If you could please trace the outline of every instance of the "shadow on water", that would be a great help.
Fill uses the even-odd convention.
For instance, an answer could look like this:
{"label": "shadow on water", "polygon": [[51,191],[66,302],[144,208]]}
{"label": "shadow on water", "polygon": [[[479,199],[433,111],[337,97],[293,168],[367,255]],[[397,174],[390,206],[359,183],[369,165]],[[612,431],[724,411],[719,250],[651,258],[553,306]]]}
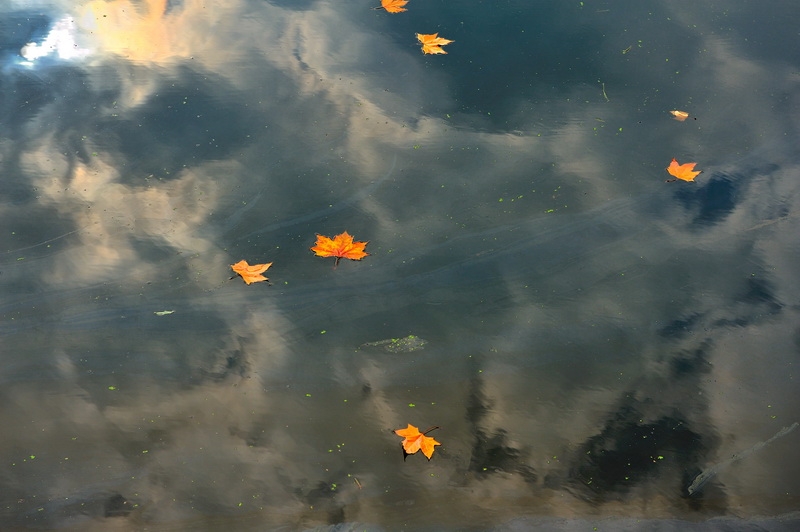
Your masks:
{"label": "shadow on water", "polygon": [[[779,166],[770,163],[766,163],[750,169],[745,173],[740,174],[712,173],[707,182],[693,189],[683,188],[676,192],[675,196],[687,210],[694,211],[693,224],[700,226],[716,224],[724,220],[730,213],[734,211],[742,196],[747,195],[751,179],[761,176],[768,176],[779,170]],[[785,216],[789,213],[784,208],[783,212],[777,216]]]}

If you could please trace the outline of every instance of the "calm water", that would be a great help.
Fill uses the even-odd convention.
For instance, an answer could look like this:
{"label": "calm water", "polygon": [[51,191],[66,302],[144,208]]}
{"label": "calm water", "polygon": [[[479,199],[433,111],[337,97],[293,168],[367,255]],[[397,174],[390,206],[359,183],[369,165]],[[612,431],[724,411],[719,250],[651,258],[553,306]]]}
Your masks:
{"label": "calm water", "polygon": [[[800,491],[798,367],[800,356],[800,56],[797,2],[455,2],[411,0],[397,16],[373,8],[379,1],[13,0],[0,9],[0,423],[0,528],[100,530],[409,530],[575,528],[603,525],[649,529],[653,518],[674,528],[764,525],[773,531],[797,526]],[[317,233],[332,236],[345,230],[369,245],[361,262],[317,258],[310,250]],[[434,458],[403,456],[394,428],[439,426]],[[273,262],[268,283],[245,285],[229,268],[240,260]],[[417,31],[451,38],[447,55],[424,56],[415,40]],[[412,335],[428,340],[421,350],[394,353],[368,343]],[[703,170],[695,182],[671,181],[665,169],[673,157]],[[691,113],[683,123],[671,118],[673,108]]]}

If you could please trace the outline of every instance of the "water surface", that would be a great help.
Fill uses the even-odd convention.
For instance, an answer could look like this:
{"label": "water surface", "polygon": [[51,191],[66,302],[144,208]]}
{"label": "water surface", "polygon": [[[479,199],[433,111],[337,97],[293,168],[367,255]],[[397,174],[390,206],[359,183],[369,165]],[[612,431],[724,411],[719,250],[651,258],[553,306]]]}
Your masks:
{"label": "water surface", "polygon": [[[0,419],[3,425],[0,523],[6,528],[105,530],[355,529],[398,530],[573,528],[619,518],[618,526],[748,526],[791,527],[798,505],[796,366],[800,355],[798,69],[794,5],[686,3],[409,2],[407,12],[393,16],[365,2],[232,0],[213,7],[199,0],[85,1],[13,2],[0,12],[0,294]],[[347,229],[371,254],[360,262],[313,257],[315,233],[332,236]],[[407,426],[439,426],[434,457],[404,456],[393,430]],[[229,268],[240,260],[273,263],[267,283],[245,285]],[[452,38],[447,55],[423,56],[415,42],[417,31]],[[412,335],[427,340],[422,349],[396,352],[359,346]],[[703,171],[695,182],[669,182],[665,168],[674,157]],[[672,108],[691,113],[684,123],[671,119]]]}

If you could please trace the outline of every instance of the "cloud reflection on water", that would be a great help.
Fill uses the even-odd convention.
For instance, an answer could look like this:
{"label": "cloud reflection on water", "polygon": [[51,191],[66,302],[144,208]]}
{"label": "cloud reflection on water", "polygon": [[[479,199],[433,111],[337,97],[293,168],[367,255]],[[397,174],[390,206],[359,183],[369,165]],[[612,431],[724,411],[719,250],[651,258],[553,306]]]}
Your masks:
{"label": "cloud reflection on water", "polygon": [[[693,476],[720,457],[764,439],[796,417],[788,375],[796,353],[797,247],[797,155],[783,137],[796,129],[796,120],[764,96],[772,85],[797,88],[790,66],[757,64],[735,43],[698,32],[709,60],[685,63],[680,92],[706,96],[700,125],[677,125],[633,88],[618,85],[610,102],[602,100],[594,79],[541,91],[544,101],[505,110],[513,128],[460,106],[449,64],[419,59],[387,22],[362,6],[309,3],[306,10],[232,0],[211,8],[202,2],[118,1],[72,6],[81,31],[75,41],[95,53],[73,65],[43,66],[37,75],[42,97],[29,107],[23,95],[3,90],[3,193],[3,268],[5,357],[2,420],[15,434],[2,447],[10,467],[2,518],[15,524],[69,524],[86,528],[204,520],[212,526],[308,526],[345,521],[457,525],[465,515],[477,526],[491,526],[520,515],[620,515],[702,518],[734,511],[743,516],[791,510],[796,483],[786,460],[789,438],[723,474],[696,500],[682,497]],[[421,418],[447,427],[434,461],[398,463],[391,429]],[[332,271],[308,253],[314,235],[341,229],[370,241],[371,259]],[[699,185],[665,186],[662,168],[677,149],[708,162]],[[354,352],[362,342],[416,333],[431,341],[424,351],[404,356]],[[227,282],[229,265],[244,257],[275,261],[272,287]],[[664,73],[655,68],[635,72],[664,87]],[[622,58],[615,42],[592,41],[611,57]],[[709,62],[729,65],[701,76]],[[608,67],[631,76],[623,61]],[[5,87],[29,79],[17,72]],[[655,61],[643,53],[630,61]]]}

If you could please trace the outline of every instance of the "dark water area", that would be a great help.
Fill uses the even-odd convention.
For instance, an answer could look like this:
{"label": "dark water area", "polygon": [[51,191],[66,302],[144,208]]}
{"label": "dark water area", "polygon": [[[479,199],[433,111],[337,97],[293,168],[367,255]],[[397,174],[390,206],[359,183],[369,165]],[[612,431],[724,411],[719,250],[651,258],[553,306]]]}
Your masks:
{"label": "dark water area", "polygon": [[[395,16],[362,1],[11,1],[0,12],[0,530],[753,530],[795,530],[800,520],[798,363],[800,359],[800,58],[797,45],[800,5],[743,1],[725,6],[710,2],[410,2]],[[346,232],[369,244],[361,261],[314,257],[315,236]],[[403,455],[396,428],[437,428],[434,456]],[[229,267],[243,258],[252,264],[272,262],[267,281],[246,285]],[[414,33],[437,33],[450,40],[446,55],[422,55]],[[702,170],[693,182],[675,180],[665,170],[673,158]],[[685,122],[672,119],[671,109],[690,113]]]}

